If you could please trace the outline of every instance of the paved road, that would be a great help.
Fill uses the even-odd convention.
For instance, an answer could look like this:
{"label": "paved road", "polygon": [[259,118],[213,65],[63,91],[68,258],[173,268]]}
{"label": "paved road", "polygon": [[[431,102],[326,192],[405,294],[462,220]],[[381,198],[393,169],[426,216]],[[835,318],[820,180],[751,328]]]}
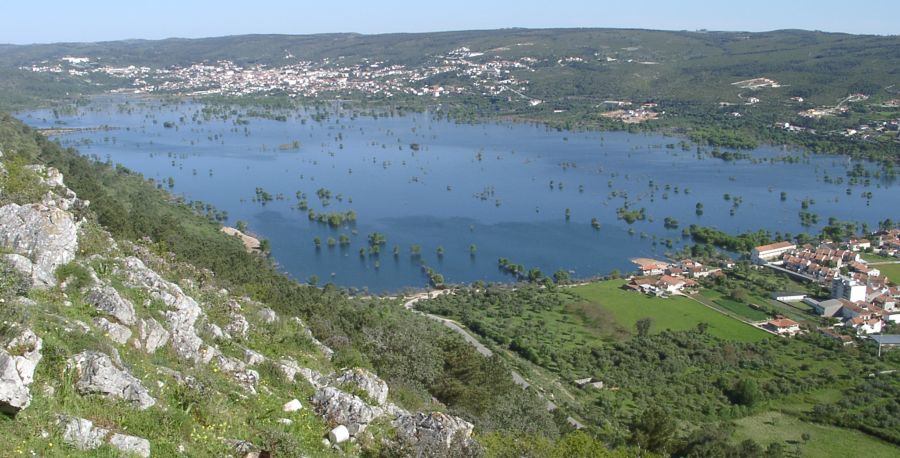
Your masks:
{"label": "paved road", "polygon": [[[491,357],[493,352],[472,335],[460,324],[450,319],[422,312],[414,309],[414,305],[418,302],[425,299],[432,299],[441,295],[448,294],[452,294],[452,290],[440,290],[422,293],[413,296],[404,303],[404,307],[407,309],[423,315],[433,320],[440,322],[445,326],[461,335],[468,343],[475,347],[476,351],[486,357]],[[511,375],[515,383],[525,389],[530,388],[530,383],[516,371],[511,371]],[[556,408],[554,404],[551,409],[549,405],[548,410],[552,410]]]}

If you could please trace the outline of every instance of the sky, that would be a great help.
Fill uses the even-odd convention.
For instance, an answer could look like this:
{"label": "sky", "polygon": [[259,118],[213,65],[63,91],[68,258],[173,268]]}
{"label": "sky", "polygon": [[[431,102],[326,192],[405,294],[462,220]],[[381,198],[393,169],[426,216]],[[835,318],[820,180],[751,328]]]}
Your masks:
{"label": "sky", "polygon": [[84,42],[129,39],[193,38],[254,33],[306,34],[335,32],[384,33],[506,28],[511,27],[599,27],[692,30],[765,31],[785,28],[886,35],[900,35],[900,0],[763,0],[745,1],[723,0],[517,0],[446,0],[437,2],[400,0],[339,0],[325,1],[253,0],[237,2],[222,0],[158,0],[151,2],[123,0],[34,0],[3,2],[0,24],[0,43]]}

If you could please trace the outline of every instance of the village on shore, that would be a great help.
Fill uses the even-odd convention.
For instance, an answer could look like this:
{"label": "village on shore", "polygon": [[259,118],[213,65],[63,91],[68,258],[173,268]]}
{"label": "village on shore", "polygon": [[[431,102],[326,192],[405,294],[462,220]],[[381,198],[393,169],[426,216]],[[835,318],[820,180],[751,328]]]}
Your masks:
{"label": "village on shore", "polygon": [[[900,336],[883,334],[889,325],[900,325],[900,286],[881,271],[878,266],[900,266],[900,228],[875,232],[865,239],[851,239],[839,242],[827,240],[799,245],[787,240],[755,247],[750,254],[750,260],[754,269],[769,269],[803,283],[812,283],[830,292],[829,297],[813,297],[806,292],[770,291],[771,299],[795,308],[807,310],[811,320],[803,323],[780,315],[752,324],[771,333],[783,336],[793,336],[800,333],[815,331],[844,345],[853,345],[857,339],[869,338],[882,347],[900,347]],[[736,264],[726,259],[715,266],[708,266],[692,259],[665,261],[643,258],[632,259],[638,266],[636,274],[630,277],[623,288],[660,297],[697,295],[703,279],[725,276]]]}

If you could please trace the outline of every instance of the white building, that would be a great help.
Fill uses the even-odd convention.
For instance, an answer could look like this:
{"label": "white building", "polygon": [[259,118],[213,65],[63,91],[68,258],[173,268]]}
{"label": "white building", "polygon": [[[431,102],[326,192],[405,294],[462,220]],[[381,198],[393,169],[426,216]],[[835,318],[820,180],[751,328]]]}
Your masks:
{"label": "white building", "polygon": [[756,247],[751,252],[751,258],[754,263],[759,264],[764,264],[768,262],[779,258],[786,252],[796,249],[796,245],[788,241],[785,241]]}
{"label": "white building", "polygon": [[867,286],[855,280],[845,277],[834,278],[832,285],[832,298],[843,298],[855,303],[856,302],[865,302],[867,298],[866,296]]}

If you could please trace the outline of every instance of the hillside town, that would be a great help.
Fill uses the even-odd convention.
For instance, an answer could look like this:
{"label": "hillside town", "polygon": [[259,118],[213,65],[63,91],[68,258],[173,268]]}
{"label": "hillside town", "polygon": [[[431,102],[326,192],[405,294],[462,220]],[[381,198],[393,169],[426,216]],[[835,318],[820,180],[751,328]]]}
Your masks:
{"label": "hillside town", "polygon": [[[452,94],[471,94],[489,96],[503,95],[532,102],[541,102],[527,96],[529,82],[512,75],[513,70],[530,71],[535,59],[526,57],[518,59],[486,58],[483,53],[463,47],[430,58],[428,63],[420,66],[397,65],[378,60],[363,59],[359,64],[344,63],[342,58],[313,61],[298,60],[291,55],[285,55],[286,64],[281,66],[254,65],[242,66],[228,60],[162,68],[153,68],[146,66],[118,66],[108,65],[95,58],[66,56],[57,61],[44,61],[19,69],[37,73],[63,74],[75,77],[101,76],[126,81],[128,87],[116,91],[143,94],[176,94],[192,96],[209,95],[246,96],[278,93],[294,97],[315,97],[327,93],[335,95],[355,93],[372,96],[387,97],[403,94],[418,96],[440,97]],[[429,79],[451,74],[468,85],[447,86],[429,83]]]}

